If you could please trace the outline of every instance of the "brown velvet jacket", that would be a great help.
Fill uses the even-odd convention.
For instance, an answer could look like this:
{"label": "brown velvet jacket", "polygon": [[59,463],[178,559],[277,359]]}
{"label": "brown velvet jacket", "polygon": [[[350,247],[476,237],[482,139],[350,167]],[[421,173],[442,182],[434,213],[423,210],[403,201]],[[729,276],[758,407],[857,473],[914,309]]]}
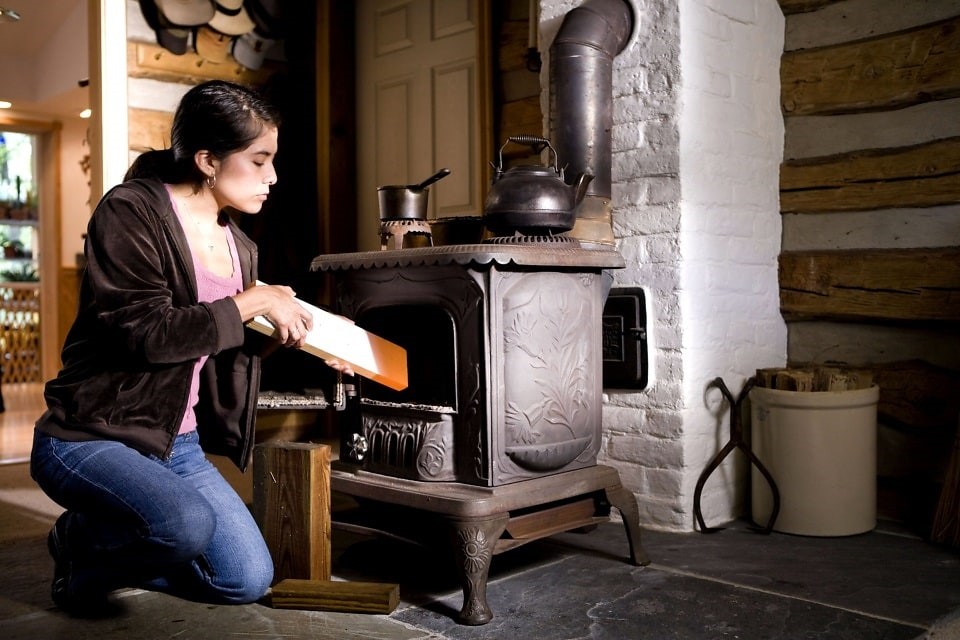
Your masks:
{"label": "brown velvet jacket", "polygon": [[[202,355],[211,355],[201,373],[200,400],[196,408],[200,441],[206,451],[230,457],[242,470],[249,462],[253,441],[253,429],[260,372],[259,351],[263,344],[252,331],[246,330],[233,300],[198,303],[195,274],[189,247],[164,185],[156,180],[131,180],[113,188],[99,203],[88,225],[78,315],[66,338],[62,354],[63,370],[44,387],[48,409],[36,424],[38,430],[66,440],[112,439],[161,458],[168,457],[187,404],[193,364]],[[244,288],[256,279],[257,246],[230,221],[236,241]]]}

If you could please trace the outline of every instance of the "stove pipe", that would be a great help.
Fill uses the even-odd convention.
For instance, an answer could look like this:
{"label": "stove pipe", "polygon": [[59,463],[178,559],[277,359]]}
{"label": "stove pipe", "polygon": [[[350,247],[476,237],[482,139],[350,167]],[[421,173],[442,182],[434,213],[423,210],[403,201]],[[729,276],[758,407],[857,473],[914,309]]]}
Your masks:
{"label": "stove pipe", "polygon": [[595,176],[578,210],[576,224],[566,235],[576,238],[587,248],[592,244],[613,245],[611,187],[612,139],[612,73],[613,59],[626,45],[633,29],[633,12],[628,0],[586,0],[583,4],[567,13],[550,49],[551,105],[551,140],[569,177],[584,173]]}

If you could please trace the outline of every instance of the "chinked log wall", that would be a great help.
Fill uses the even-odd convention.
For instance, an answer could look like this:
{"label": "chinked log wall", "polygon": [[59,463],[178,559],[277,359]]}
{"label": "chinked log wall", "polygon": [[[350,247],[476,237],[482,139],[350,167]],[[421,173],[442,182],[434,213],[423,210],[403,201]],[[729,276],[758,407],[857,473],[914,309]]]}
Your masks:
{"label": "chinked log wall", "polygon": [[[960,412],[960,356],[957,346],[960,307],[960,128],[956,124],[960,107],[960,2],[945,0],[908,12],[892,0],[779,0],[788,26],[781,71],[786,159],[781,168],[781,208],[784,224],[784,243],[780,261],[781,309],[790,329],[789,357],[792,364],[839,361],[853,367],[874,369],[881,388],[880,474],[927,481],[926,492],[938,491]],[[935,496],[895,496],[885,505],[881,491],[881,513],[898,518],[910,518],[897,504],[935,502]]]}

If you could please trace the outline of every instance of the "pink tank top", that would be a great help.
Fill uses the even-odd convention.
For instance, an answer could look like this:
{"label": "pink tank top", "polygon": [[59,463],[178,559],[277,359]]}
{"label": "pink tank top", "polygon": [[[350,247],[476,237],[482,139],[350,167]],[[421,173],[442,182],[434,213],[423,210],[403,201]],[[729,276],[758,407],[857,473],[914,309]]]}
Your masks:
{"label": "pink tank top", "polygon": [[[191,246],[191,255],[193,260],[198,290],[198,301],[203,302],[210,302],[234,295],[242,291],[242,283],[241,270],[235,240],[227,225],[223,227],[231,255],[233,267],[231,276],[227,277],[220,276],[206,269],[203,265],[196,251]],[[179,435],[196,430],[197,420],[194,407],[199,400],[199,380],[200,372],[209,356],[201,356],[194,365],[187,408],[180,424]],[[175,202],[171,196],[172,206],[180,219],[180,214]]]}

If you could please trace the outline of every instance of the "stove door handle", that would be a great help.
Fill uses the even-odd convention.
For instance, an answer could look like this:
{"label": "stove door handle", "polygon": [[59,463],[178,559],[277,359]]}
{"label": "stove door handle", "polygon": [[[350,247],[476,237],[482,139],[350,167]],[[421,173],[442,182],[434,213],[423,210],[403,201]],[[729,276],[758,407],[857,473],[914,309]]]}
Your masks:
{"label": "stove door handle", "polygon": [[352,433],[350,439],[347,454],[347,456],[350,461],[359,463],[363,461],[369,449],[369,445],[367,439],[362,435],[358,433]]}

